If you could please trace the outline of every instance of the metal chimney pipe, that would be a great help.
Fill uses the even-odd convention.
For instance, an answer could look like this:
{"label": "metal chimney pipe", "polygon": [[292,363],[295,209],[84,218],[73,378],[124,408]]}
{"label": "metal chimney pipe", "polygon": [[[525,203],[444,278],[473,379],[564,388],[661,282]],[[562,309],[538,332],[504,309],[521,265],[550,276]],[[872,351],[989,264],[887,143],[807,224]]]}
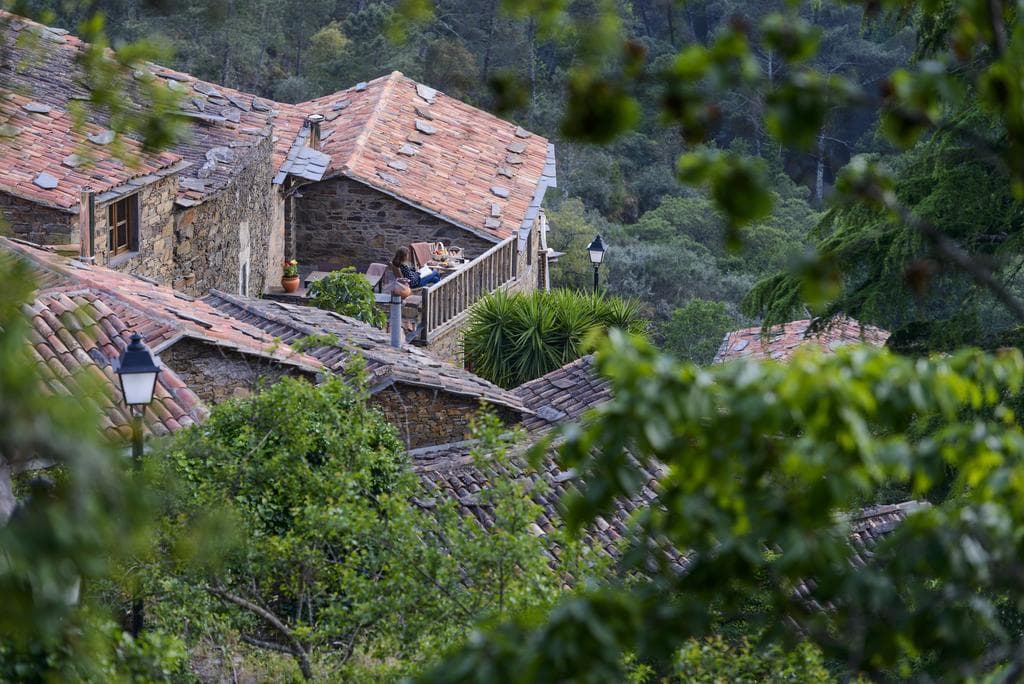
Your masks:
{"label": "metal chimney pipe", "polygon": [[403,340],[402,321],[402,298],[392,289],[390,300],[390,312],[389,323],[391,335],[391,346],[401,349]]}
{"label": "metal chimney pipe", "polygon": [[310,129],[307,140],[307,144],[311,149],[319,151],[321,140],[321,124],[325,119],[324,115],[316,114],[311,114],[306,117],[306,123]]}
{"label": "metal chimney pipe", "polygon": [[79,211],[80,254],[79,260],[90,265],[94,262],[95,246],[95,194],[89,186],[81,188]]}

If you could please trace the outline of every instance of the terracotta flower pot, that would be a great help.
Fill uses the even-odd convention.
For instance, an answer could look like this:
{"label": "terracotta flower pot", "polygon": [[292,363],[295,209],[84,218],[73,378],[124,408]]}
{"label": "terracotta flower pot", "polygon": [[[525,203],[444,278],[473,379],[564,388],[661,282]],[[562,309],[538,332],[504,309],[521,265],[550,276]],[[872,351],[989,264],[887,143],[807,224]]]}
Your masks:
{"label": "terracotta flower pot", "polygon": [[281,284],[286,293],[293,293],[298,290],[300,283],[299,276],[282,277]]}
{"label": "terracotta flower pot", "polygon": [[393,293],[397,294],[400,298],[404,299],[410,296],[412,292],[407,279],[403,278],[397,278],[392,288]]}

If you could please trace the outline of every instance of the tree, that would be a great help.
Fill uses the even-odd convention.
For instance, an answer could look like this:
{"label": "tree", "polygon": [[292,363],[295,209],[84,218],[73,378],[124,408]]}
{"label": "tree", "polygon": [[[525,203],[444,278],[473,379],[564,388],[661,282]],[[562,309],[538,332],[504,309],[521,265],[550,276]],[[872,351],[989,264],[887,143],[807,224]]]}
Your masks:
{"label": "tree", "polygon": [[692,299],[684,306],[674,311],[671,318],[660,327],[659,332],[663,340],[663,348],[678,359],[699,364],[707,364],[711,362],[721,343],[723,336],[737,325],[737,321],[723,302],[712,302],[701,299]]}
{"label": "tree", "polygon": [[[705,369],[662,358],[648,345],[613,331],[597,358],[597,368],[612,384],[614,399],[596,409],[583,429],[567,430],[561,460],[580,474],[580,493],[567,502],[567,520],[578,529],[613,509],[616,498],[636,496],[641,488],[655,491],[650,505],[637,519],[637,538],[625,557],[638,579],[569,596],[543,618],[525,617],[496,627],[435,668],[425,681],[622,680],[626,655],[636,663],[664,663],[689,637],[702,638],[739,621],[770,642],[809,639],[849,677],[930,679],[938,677],[1016,679],[1024,665],[1019,622],[1022,608],[1020,528],[1024,527],[1024,434],[1008,405],[1024,389],[1024,357],[1016,349],[993,357],[973,350],[926,361],[897,357],[883,350],[852,348],[830,355],[801,350],[787,366],[769,362],[737,362]],[[921,502],[866,555],[851,540],[850,512],[872,501],[884,487]],[[681,575],[664,559],[666,546],[688,551],[687,569]],[[655,488],[638,472],[638,464],[662,473]]]}
{"label": "tree", "polygon": [[573,289],[584,289],[592,280],[592,268],[587,251],[587,246],[601,230],[586,216],[586,209],[582,201],[577,198],[569,198],[558,203],[556,207],[548,209],[547,216],[549,224],[548,246],[562,254],[551,271],[551,285],[556,288]]}
{"label": "tree", "polygon": [[[204,639],[228,649],[235,638],[270,655],[281,653],[293,658],[304,678],[364,679],[405,674],[466,634],[477,620],[506,617],[514,609],[547,604],[560,590],[559,575],[549,569],[553,539],[540,539],[528,530],[539,513],[522,484],[505,477],[481,494],[477,505],[489,509],[486,528],[442,493],[425,489],[410,469],[392,427],[368,405],[365,388],[333,376],[319,386],[286,378],[254,397],[217,405],[207,423],[184,431],[150,459],[166,468],[165,555],[149,574],[167,600],[150,607],[151,618],[170,631],[188,629],[194,641]],[[484,417],[479,428],[481,467],[500,467],[508,444],[497,418]]]}
{"label": "tree", "polygon": [[366,278],[352,267],[346,267],[340,270],[333,271],[324,278],[313,283],[309,290],[309,297],[313,306],[347,316],[381,328],[385,322],[384,313],[376,306],[374,291]]}
{"label": "tree", "polygon": [[[989,290],[976,284],[967,273],[952,268],[937,259],[927,238],[885,210],[847,203],[830,209],[814,232],[816,253],[841,286],[822,313],[844,312],[894,331],[893,343],[906,350],[954,349],[961,345],[1001,346],[1016,320],[994,298]],[[952,132],[939,134],[888,161],[896,179],[893,189],[896,200],[987,264],[1001,284],[1015,293],[1020,292],[1020,230],[1024,216],[1024,205],[1014,195],[1006,169],[993,167],[992,160],[980,156]],[[777,323],[787,320],[804,307],[807,299],[804,274],[798,270],[777,272],[761,280],[745,298],[746,311]],[[1002,135],[992,120],[973,106],[960,117],[957,126],[970,128],[978,138],[984,137],[997,146]]]}
{"label": "tree", "polygon": [[[75,396],[48,391],[48,379],[29,353],[29,324],[26,313],[34,275],[29,265],[8,252],[0,252],[0,273],[10,282],[0,295],[0,405],[0,605],[0,681],[50,680],[95,681],[140,677],[160,678],[152,673],[178,673],[184,666],[183,646],[175,637],[154,632],[138,642],[123,634],[113,618],[124,605],[106,605],[89,589],[109,577],[115,566],[147,552],[151,516],[142,494],[147,488],[134,478],[100,431],[102,421],[98,407],[112,400],[90,374],[63,380],[77,389]],[[45,478],[27,475],[41,464],[51,464]]]}
{"label": "tree", "polygon": [[466,366],[479,375],[502,387],[511,388],[541,376],[583,356],[595,334],[616,327],[632,332],[641,332],[647,325],[639,318],[639,307],[637,302],[567,290],[537,291],[526,294],[498,290],[481,300],[471,308],[463,342]]}

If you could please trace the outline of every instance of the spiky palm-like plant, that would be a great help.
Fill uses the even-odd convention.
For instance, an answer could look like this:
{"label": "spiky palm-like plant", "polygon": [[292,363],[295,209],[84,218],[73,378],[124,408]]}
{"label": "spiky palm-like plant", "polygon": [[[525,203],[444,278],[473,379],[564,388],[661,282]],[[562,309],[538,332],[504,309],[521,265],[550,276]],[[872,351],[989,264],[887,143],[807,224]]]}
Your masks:
{"label": "spiky palm-like plant", "polygon": [[503,387],[510,388],[545,374],[582,356],[588,350],[587,341],[593,331],[605,331],[613,326],[635,333],[643,333],[647,328],[638,302],[567,290],[556,290],[548,292],[540,291],[527,294],[496,292],[481,300],[471,309],[464,339],[465,360],[468,367],[481,376]]}

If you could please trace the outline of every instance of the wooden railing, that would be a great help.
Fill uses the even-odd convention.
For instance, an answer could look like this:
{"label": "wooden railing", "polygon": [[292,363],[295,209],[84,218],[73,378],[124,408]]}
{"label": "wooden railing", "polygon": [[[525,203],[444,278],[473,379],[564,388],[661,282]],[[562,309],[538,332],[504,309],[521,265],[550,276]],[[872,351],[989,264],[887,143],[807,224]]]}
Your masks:
{"label": "wooden railing", "polygon": [[423,342],[428,342],[442,332],[452,320],[483,297],[516,277],[518,258],[516,236],[496,245],[458,270],[422,291],[420,338]]}

